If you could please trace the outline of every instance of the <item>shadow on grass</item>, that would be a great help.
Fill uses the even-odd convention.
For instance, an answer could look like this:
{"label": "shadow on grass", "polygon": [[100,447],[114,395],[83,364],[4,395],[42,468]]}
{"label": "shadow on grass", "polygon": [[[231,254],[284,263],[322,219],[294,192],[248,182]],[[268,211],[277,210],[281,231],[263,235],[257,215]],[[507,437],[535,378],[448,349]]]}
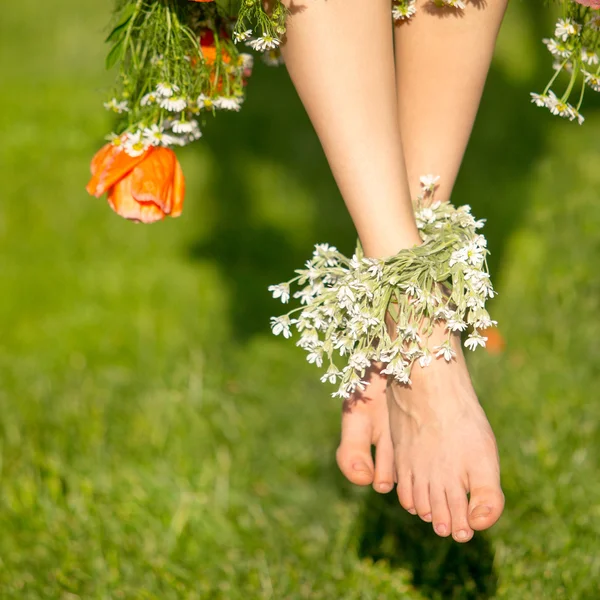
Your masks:
{"label": "shadow on grass", "polygon": [[413,577],[413,583],[425,597],[433,599],[481,600],[493,597],[497,586],[497,577],[493,569],[493,551],[485,534],[477,533],[468,544],[458,544],[450,538],[442,539],[433,533],[431,525],[409,514],[400,507],[395,492],[384,495],[372,493],[365,502],[360,520],[360,538],[359,553],[361,557],[387,561],[391,567],[401,567],[410,571]]}

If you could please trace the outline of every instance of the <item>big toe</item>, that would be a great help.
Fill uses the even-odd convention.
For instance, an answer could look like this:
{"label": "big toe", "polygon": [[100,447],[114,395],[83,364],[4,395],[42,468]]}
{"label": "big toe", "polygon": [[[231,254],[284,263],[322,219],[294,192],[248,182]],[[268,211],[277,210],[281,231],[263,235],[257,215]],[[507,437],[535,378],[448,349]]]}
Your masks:
{"label": "big toe", "polygon": [[370,485],[374,478],[374,469],[373,460],[371,455],[372,427],[369,421],[361,414],[347,414],[342,421],[342,431],[341,442],[336,453],[337,464],[342,472],[349,481],[357,485]]}
{"label": "big toe", "polygon": [[468,515],[469,524],[473,530],[481,531],[486,529],[495,524],[501,515],[504,507],[504,496],[499,485],[494,484],[485,486],[475,487],[471,488]]}

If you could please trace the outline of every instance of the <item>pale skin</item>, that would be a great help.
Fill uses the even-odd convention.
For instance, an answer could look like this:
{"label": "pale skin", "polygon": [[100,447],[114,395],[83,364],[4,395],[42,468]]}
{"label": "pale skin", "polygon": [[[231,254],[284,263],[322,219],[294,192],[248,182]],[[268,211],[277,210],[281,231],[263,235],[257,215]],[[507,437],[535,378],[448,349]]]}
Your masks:
{"label": "pale skin", "polygon": [[[291,11],[283,52],[287,68],[324,148],[329,163],[367,255],[383,258],[420,243],[412,210],[412,199],[419,194],[419,176],[431,173],[441,176],[435,199],[449,200],[473,125],[507,0],[490,0],[467,4],[463,12],[437,8],[428,0],[418,0],[417,13],[409,23],[393,27],[389,0],[301,0],[288,4]],[[499,518],[504,506],[497,449],[493,433],[474,392],[458,339],[453,340],[458,357],[449,363],[437,358],[428,368],[413,367],[411,387],[391,384],[374,369],[366,392],[347,401],[342,414],[342,437],[336,456],[341,470],[350,481],[386,493],[396,487],[401,506],[433,525],[436,534],[466,543],[478,531],[490,528]],[[430,346],[436,345],[444,334],[443,325],[434,331]],[[371,445],[376,447],[375,462],[371,456]]]}

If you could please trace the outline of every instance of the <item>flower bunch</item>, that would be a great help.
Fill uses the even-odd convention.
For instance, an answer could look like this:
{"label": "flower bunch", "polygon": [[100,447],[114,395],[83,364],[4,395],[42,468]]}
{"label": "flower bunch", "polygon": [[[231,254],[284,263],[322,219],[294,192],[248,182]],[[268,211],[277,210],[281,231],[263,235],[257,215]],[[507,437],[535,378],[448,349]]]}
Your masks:
{"label": "flower bunch", "polygon": [[[130,159],[169,156],[168,163],[175,154],[149,152],[153,149],[169,149],[186,145],[201,137],[201,125],[204,118],[218,110],[239,110],[244,99],[244,88],[252,70],[252,55],[240,52],[237,46],[240,24],[246,26],[253,20],[266,32],[283,31],[283,9],[278,3],[269,16],[260,2],[246,0],[238,21],[213,0],[116,0],[114,23],[107,40],[111,47],[107,57],[107,68],[118,65],[119,72],[116,84],[104,106],[116,116],[116,129],[108,137],[110,149],[102,148],[92,160],[93,177],[87,189],[97,196],[101,188],[94,179],[106,157],[124,153]],[[148,214],[143,205],[133,210],[121,210],[122,202],[112,202],[108,203],[122,216],[148,222],[148,219],[130,216]],[[168,169],[155,171],[153,182],[160,188],[167,189],[171,181]],[[278,37],[276,43],[255,43],[254,47],[267,50],[280,44]],[[176,216],[180,211],[163,211],[162,215]],[[153,221],[158,213],[152,212]],[[133,167],[140,172],[140,165]]]}
{"label": "flower bunch", "polygon": [[[583,124],[584,118],[580,111],[586,87],[600,93],[600,62],[598,53],[600,49],[600,0],[563,0],[563,15],[556,22],[553,38],[544,38],[543,42],[554,59],[554,66],[555,73],[542,93],[531,93],[532,102],[538,106],[547,108],[553,114]],[[570,77],[563,93],[558,95],[551,89],[561,73],[567,73]],[[577,99],[575,105],[568,101],[575,91]]]}
{"label": "flower bunch", "polygon": [[[392,14],[394,21],[399,22],[407,21],[417,12],[416,5],[416,0],[392,0]],[[440,8],[445,8],[449,9],[462,10],[466,8],[466,4],[469,0],[433,0],[433,3]]]}
{"label": "flower bunch", "polygon": [[[300,335],[297,345],[307,352],[307,360],[319,367],[328,366],[320,381],[338,384],[334,397],[347,398],[357,390],[366,389],[365,373],[373,361],[384,363],[383,372],[401,383],[410,384],[411,369],[416,360],[423,367],[428,366],[434,356],[449,361],[456,355],[451,344],[452,333],[470,330],[464,346],[472,350],[485,345],[487,339],[479,332],[494,325],[485,307],[487,299],[495,296],[485,261],[488,253],[485,237],[476,232],[484,225],[472,216],[468,206],[455,207],[451,204],[432,200],[438,177],[422,177],[423,194],[415,201],[415,218],[424,243],[384,260],[365,257],[360,247],[350,259],[328,244],[317,244],[313,256],[291,281],[268,287],[274,296],[286,304],[292,295],[301,305],[282,316],[271,318],[272,333],[290,338],[294,327]],[[444,323],[449,337],[441,344],[429,349],[428,340],[436,323]],[[293,284],[301,288],[292,293]]]}

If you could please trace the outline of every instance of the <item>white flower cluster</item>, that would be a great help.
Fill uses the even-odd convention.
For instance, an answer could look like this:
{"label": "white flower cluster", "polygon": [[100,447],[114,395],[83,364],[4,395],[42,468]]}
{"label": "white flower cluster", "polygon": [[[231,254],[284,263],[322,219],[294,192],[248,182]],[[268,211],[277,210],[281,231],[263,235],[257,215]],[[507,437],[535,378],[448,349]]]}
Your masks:
{"label": "white flower cluster", "polygon": [[[240,96],[224,96],[212,97],[202,94],[194,101],[185,98],[180,95],[180,89],[176,84],[161,82],[152,91],[145,94],[140,100],[140,106],[156,105],[169,113],[179,113],[171,117],[163,118],[161,122],[127,131],[120,136],[110,134],[109,139],[114,143],[118,137],[119,143],[130,156],[139,156],[151,146],[162,146],[167,147],[184,146],[200,138],[202,134],[198,121],[194,115],[200,109],[214,109],[239,111],[244,98]],[[113,98],[110,102],[104,103],[106,108],[118,113],[128,111],[128,104],[125,100],[120,102]],[[252,57],[248,55],[242,55],[242,68],[252,68]]]}
{"label": "white flower cluster", "polygon": [[[600,46],[600,13],[573,2],[569,3],[567,16],[558,19],[555,25],[554,37],[542,39],[554,60],[553,66],[555,73],[543,93],[531,93],[531,100],[537,106],[547,108],[553,114],[582,124],[585,120],[580,110],[586,86],[600,93],[600,59],[598,53]],[[563,96],[556,95],[551,88],[562,72],[566,72],[571,77]],[[578,100],[576,107],[569,103],[569,98],[576,85],[581,89],[577,92]],[[590,67],[596,67],[595,72],[591,71]]]}
{"label": "white flower cluster", "polygon": [[[408,20],[417,13],[416,0],[392,0],[392,16],[395,22],[400,22]],[[441,8],[450,8],[460,10],[465,9],[467,0],[434,0],[434,3]]]}
{"label": "white flower cluster", "polygon": [[410,19],[416,12],[416,0],[394,0],[392,4],[392,16],[395,21],[401,21]]}
{"label": "white flower cluster", "polygon": [[[328,366],[320,381],[338,384],[334,397],[347,398],[358,390],[365,390],[365,372],[373,361],[385,363],[383,372],[401,383],[410,384],[410,370],[417,360],[422,367],[429,365],[433,357],[451,361],[455,354],[451,344],[452,333],[471,329],[464,345],[471,350],[486,344],[486,338],[479,331],[494,325],[485,307],[486,300],[495,296],[487,270],[486,257],[488,252],[485,238],[476,232],[484,225],[472,216],[468,205],[456,208],[449,203],[433,202],[433,190],[439,178],[428,176],[422,178],[423,194],[415,204],[416,219],[424,243],[385,260],[364,257],[360,247],[352,258],[347,258],[334,247],[324,244],[316,245],[313,256],[291,281],[268,287],[274,296],[286,304],[292,295],[301,305],[285,315],[270,319],[273,333],[290,339],[293,327],[300,335],[297,345],[307,352],[307,360],[319,367]],[[442,344],[429,349],[428,340],[437,322],[444,322],[449,336]],[[291,289],[295,283],[300,289],[292,294]],[[334,360],[338,354],[344,364]]]}

